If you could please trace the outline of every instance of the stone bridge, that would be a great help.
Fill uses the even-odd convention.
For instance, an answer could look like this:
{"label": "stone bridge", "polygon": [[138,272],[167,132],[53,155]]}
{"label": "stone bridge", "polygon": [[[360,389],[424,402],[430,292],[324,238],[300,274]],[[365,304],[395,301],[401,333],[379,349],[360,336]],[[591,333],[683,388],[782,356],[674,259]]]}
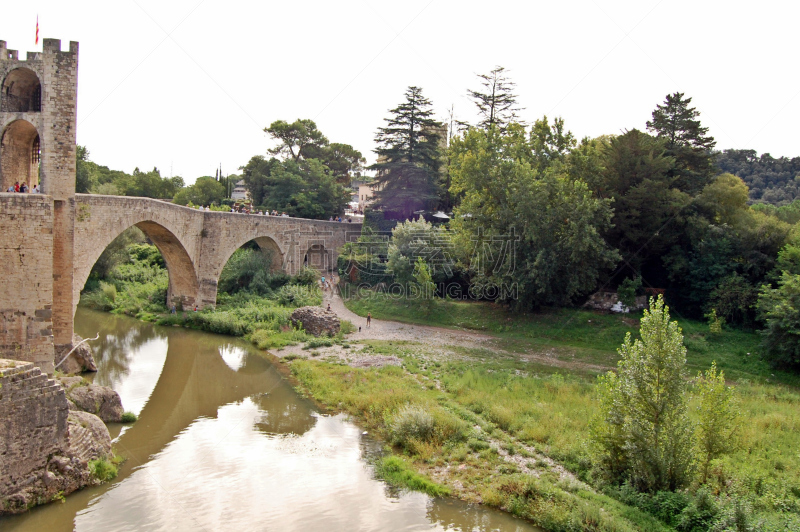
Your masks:
{"label": "stone bridge", "polygon": [[[63,205],[48,195],[0,193],[0,263],[3,267],[5,288],[0,294],[0,347],[3,357],[33,362],[51,372],[55,355],[72,341],[60,343],[57,338],[71,339],[73,318],[81,292],[94,264],[108,245],[126,229],[136,225],[154,243],[164,258],[169,276],[168,302],[186,308],[215,306],[220,273],[234,251],[251,240],[272,253],[273,267],[295,275],[304,265],[324,272],[335,267],[338,247],[360,235],[361,224],[219,212],[207,212],[147,198],[76,194]],[[59,228],[59,208],[67,216]],[[71,247],[72,253],[63,253]]]}
{"label": "stone bridge", "polygon": [[[0,39],[0,266],[2,273],[0,296],[0,358],[32,362],[52,374],[56,357],[72,348],[73,319],[81,291],[95,262],[110,242],[128,227],[138,226],[161,251],[169,273],[168,303],[182,304],[186,308],[215,306],[219,274],[233,252],[250,240],[273,253],[273,266],[293,275],[304,265],[325,271],[336,264],[336,249],[360,233],[361,225],[309,220],[199,211],[154,199],[75,194],[76,158],[78,42],[71,42],[65,51],[58,39],[44,39],[42,52],[28,52],[24,59]],[[38,194],[6,193],[13,185],[40,186]]]}
{"label": "stone bridge", "polygon": [[293,276],[304,266],[324,271],[334,269],[338,250],[345,242],[357,238],[361,231],[361,224],[331,222],[296,218],[250,215],[220,212],[206,212],[153,199],[76,194],[75,239],[73,277],[73,305],[77,305],[78,298],[93,266],[105,248],[122,232],[132,226],[139,227],[156,246],[163,256],[169,273],[168,302],[181,303],[184,308],[215,306],[218,279],[223,268],[234,251],[249,241],[255,241],[261,248],[272,252],[273,266]]}

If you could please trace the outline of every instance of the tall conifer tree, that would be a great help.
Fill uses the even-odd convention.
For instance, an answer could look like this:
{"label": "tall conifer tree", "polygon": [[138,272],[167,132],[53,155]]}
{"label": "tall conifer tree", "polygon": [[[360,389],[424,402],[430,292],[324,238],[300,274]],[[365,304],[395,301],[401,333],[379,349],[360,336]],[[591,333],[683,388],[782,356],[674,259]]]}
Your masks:
{"label": "tall conifer tree", "polygon": [[497,66],[488,74],[478,74],[483,87],[482,91],[468,90],[468,95],[474,102],[478,108],[480,117],[477,127],[488,130],[492,127],[497,127],[500,131],[504,131],[510,122],[519,122],[516,112],[522,109],[517,107],[517,97],[513,92],[516,86],[505,74],[505,67]]}
{"label": "tall conifer tree", "polygon": [[376,206],[383,208],[389,215],[402,219],[410,219],[416,211],[436,204],[439,185],[440,148],[443,126],[434,119],[430,100],[424,97],[419,87],[411,86],[405,91],[405,101],[390,111],[391,116],[385,119],[386,126],[378,129],[375,139],[379,147],[374,150],[378,157],[378,162],[369,168],[377,170]]}
{"label": "tall conifer tree", "polygon": [[670,174],[676,178],[676,187],[694,196],[706,185],[711,182],[716,172],[712,151],[716,143],[713,137],[708,134],[708,128],[702,126],[698,118],[700,114],[695,108],[689,106],[693,98],[684,98],[684,93],[677,92],[667,96],[663,105],[658,105],[652,114],[652,120],[647,122],[647,129],[666,142],[666,155],[675,157],[675,165]]}

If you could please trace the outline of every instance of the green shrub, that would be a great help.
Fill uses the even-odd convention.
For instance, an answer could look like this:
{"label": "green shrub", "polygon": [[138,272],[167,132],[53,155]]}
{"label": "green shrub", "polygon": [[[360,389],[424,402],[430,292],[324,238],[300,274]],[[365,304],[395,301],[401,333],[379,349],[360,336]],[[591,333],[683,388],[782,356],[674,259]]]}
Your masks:
{"label": "green shrub", "polygon": [[135,413],[127,411],[122,414],[121,422],[124,423],[132,423],[137,421],[138,417]]}
{"label": "green shrub", "polygon": [[467,443],[468,447],[472,450],[477,452],[489,449],[491,445],[487,442],[476,438],[470,438]]}
{"label": "green shrub", "polygon": [[295,307],[310,306],[315,306],[321,304],[322,298],[321,292],[318,287],[311,285],[305,285],[289,284],[281,287],[277,292],[277,301],[282,305]]}
{"label": "green shrub", "polygon": [[89,470],[93,477],[102,482],[106,482],[115,478],[118,473],[117,467],[107,458],[103,457],[98,459],[89,461],[88,466],[89,466]]}
{"label": "green shrub", "polygon": [[422,407],[418,405],[406,404],[397,411],[392,417],[388,426],[393,442],[407,448],[412,439],[423,441],[428,441],[434,436],[435,424],[434,417]]}
{"label": "green shrub", "polygon": [[317,281],[320,277],[320,275],[317,271],[307,267],[303,267],[298,273],[291,281],[294,284],[301,285],[312,286],[316,285]]}
{"label": "green shrub", "polygon": [[117,291],[116,286],[112,284],[105,282],[101,281],[99,284],[101,292],[106,299],[113,305],[116,299]]}
{"label": "green shrub", "polygon": [[329,347],[333,345],[333,341],[327,338],[313,338],[307,342],[303,349],[312,349],[322,347]]}

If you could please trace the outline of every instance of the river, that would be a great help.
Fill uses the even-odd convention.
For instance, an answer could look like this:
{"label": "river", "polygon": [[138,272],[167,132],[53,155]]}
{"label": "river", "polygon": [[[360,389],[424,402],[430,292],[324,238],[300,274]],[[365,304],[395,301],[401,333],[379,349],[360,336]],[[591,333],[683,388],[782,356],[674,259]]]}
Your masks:
{"label": "river", "polygon": [[69,495],[65,502],[46,505],[19,516],[0,519],[1,531],[179,531],[370,531],[447,530],[466,531],[540,531],[533,525],[498,511],[452,499],[398,491],[375,478],[370,463],[381,451],[381,444],[342,415],[329,415],[297,393],[274,364],[258,354],[253,345],[238,339],[178,328],[159,327],[129,318],[79,308],[74,322],[77,334],[93,338],[99,331],[100,339],[91,343],[98,368],[93,382],[112,387],[120,394],[124,408],[140,416],[134,425],[109,425],[116,451],[126,458],[115,481]]}

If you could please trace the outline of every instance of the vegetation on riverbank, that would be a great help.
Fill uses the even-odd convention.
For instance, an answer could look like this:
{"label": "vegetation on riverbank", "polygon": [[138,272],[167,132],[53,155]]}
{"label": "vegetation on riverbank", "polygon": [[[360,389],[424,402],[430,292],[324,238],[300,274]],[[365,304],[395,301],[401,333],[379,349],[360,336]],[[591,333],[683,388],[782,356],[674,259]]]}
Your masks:
{"label": "vegetation on riverbank", "polygon": [[290,322],[291,313],[297,307],[320,304],[323,298],[317,282],[317,272],[303,269],[297,276],[291,277],[281,272],[270,273],[271,256],[257,249],[245,248],[236,251],[226,265],[220,277],[216,308],[195,311],[191,309],[177,309],[173,314],[167,307],[168,273],[158,249],[147,242],[138,229],[132,228],[122,234],[106,249],[93,270],[81,296],[81,304],[88,307],[126,315],[163,325],[180,326],[209,332],[247,338],[262,349],[278,348],[312,339],[301,330],[295,329]]}
{"label": "vegetation on riverbank", "polygon": [[[354,415],[366,426],[386,438],[415,470],[450,488],[459,497],[500,507],[552,530],[792,530],[800,527],[800,421],[800,393],[791,374],[775,373],[760,358],[757,335],[733,330],[713,335],[705,324],[681,319],[690,368],[708,368],[713,359],[735,389],[740,415],[746,421],[737,434],[738,450],[710,462],[706,476],[699,469],[686,490],[646,492],[604,482],[592,460],[589,422],[598,409],[594,375],[618,361],[616,350],[627,331],[635,333],[639,321],[628,317],[562,309],[554,312],[519,316],[513,323],[494,305],[443,301],[430,313],[409,301],[379,298],[348,301],[348,307],[362,315],[372,311],[373,317],[464,327],[465,323],[477,324],[496,338],[491,346],[468,348],[374,341],[362,342],[370,353],[398,356],[404,366],[363,369],[316,361],[294,360],[291,370],[315,398]],[[433,428],[406,439],[396,437],[397,416],[410,405],[431,416]],[[559,369],[534,356],[542,352],[565,364]],[[699,402],[696,397],[689,404],[690,419],[697,423]]]}

